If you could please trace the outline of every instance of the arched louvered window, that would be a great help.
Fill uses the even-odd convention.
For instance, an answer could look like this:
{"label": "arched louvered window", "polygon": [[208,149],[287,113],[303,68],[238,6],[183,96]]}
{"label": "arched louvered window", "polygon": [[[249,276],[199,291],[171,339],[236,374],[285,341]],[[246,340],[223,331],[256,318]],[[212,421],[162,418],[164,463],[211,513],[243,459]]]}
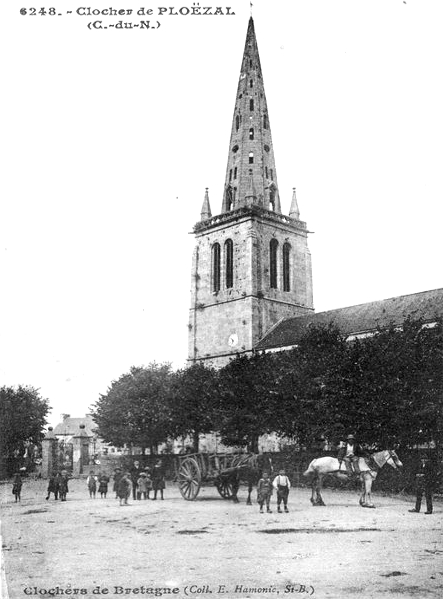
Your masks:
{"label": "arched louvered window", "polygon": [[236,130],[238,131],[240,124],[240,116],[238,115],[236,115]]}
{"label": "arched louvered window", "polygon": [[249,103],[250,111],[254,111],[254,99],[251,98]]}
{"label": "arched louvered window", "polygon": [[249,138],[250,140],[254,140],[254,128],[250,128],[249,131]]}
{"label": "arched louvered window", "polygon": [[219,243],[214,243],[212,247],[212,265],[211,263],[212,269],[212,292],[216,293],[220,291],[220,247]]}
{"label": "arched louvered window", "polygon": [[225,243],[225,280],[226,288],[229,289],[233,287],[233,241],[229,238]]}
{"label": "arched louvered window", "polygon": [[274,237],[270,242],[270,287],[276,289],[277,289],[277,260],[278,246],[278,242]]}
{"label": "arched louvered window", "polygon": [[268,129],[268,118],[267,114],[264,114],[263,119],[263,127],[264,129]]}
{"label": "arched louvered window", "polygon": [[249,155],[249,164],[253,164],[254,162],[254,156],[253,152],[250,152]]}
{"label": "arched louvered window", "polygon": [[290,289],[290,258],[291,246],[287,241],[283,246],[283,290],[289,293]]}

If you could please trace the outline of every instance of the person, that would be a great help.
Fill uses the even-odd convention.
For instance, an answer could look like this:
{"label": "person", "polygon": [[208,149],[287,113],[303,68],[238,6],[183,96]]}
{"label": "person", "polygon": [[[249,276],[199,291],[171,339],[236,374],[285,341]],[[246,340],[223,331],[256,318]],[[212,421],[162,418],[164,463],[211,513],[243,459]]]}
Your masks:
{"label": "person", "polygon": [[[146,472],[142,472],[140,475],[139,479],[137,481],[137,499],[141,499],[141,498],[145,499],[149,498],[149,492],[150,486],[148,486],[148,478]],[[150,484],[150,479],[149,482]]]}
{"label": "person", "polygon": [[415,477],[416,489],[416,502],[415,507],[408,512],[416,513],[420,512],[423,494],[425,494],[427,512],[424,514],[429,515],[433,513],[433,494],[436,488],[439,474],[435,458],[426,457],[422,457],[416,471]]}
{"label": "person", "polygon": [[59,477],[59,489],[60,497],[61,501],[66,501],[66,496],[69,490],[68,487],[69,476],[66,470],[62,470]]}
{"label": "person", "polygon": [[262,477],[259,481],[257,487],[257,498],[260,508],[260,513],[263,513],[263,506],[266,502],[266,507],[267,513],[272,513],[270,507],[270,501],[273,491],[273,486],[272,482],[269,477],[269,472],[263,472]]}
{"label": "person", "polygon": [[86,482],[88,487],[90,498],[94,498],[95,500],[97,488],[97,476],[95,475],[93,470],[91,470],[88,477],[87,478]]}
{"label": "person", "polygon": [[137,489],[137,482],[140,477],[142,470],[140,467],[140,465],[139,461],[134,461],[133,467],[132,467],[130,475],[132,483],[132,486],[133,500],[136,500],[138,498]]}
{"label": "person", "polygon": [[60,482],[61,476],[59,472],[55,473],[55,471],[52,476],[49,478],[47,492],[46,500],[49,500],[52,492],[54,495],[54,499],[58,501],[58,497],[60,488]]}
{"label": "person", "polygon": [[99,477],[98,478],[99,482],[99,486],[98,491],[100,494],[101,498],[106,498],[106,497],[108,490],[108,485],[110,478],[105,474],[103,474],[99,473]]}
{"label": "person", "polygon": [[165,488],[165,479],[161,460],[157,460],[156,464],[154,466],[152,473],[152,483],[154,494],[153,500],[157,500],[157,492],[160,491],[161,499],[162,500],[164,499],[163,492]]}
{"label": "person", "polygon": [[346,468],[347,474],[350,478],[354,474],[361,474],[358,465],[359,457],[363,456],[363,452],[361,446],[356,441],[354,435],[351,434],[347,436],[346,443],[341,443],[339,447],[338,456],[339,464],[344,461]]}
{"label": "person", "polygon": [[18,472],[14,474],[14,475],[12,491],[15,497],[15,502],[20,501],[21,501],[21,497],[22,479],[19,472]]}
{"label": "person", "polygon": [[131,474],[128,472],[122,474],[118,481],[117,490],[117,494],[120,501],[120,506],[124,505],[128,505],[128,499],[130,495],[131,489]]}
{"label": "person", "polygon": [[113,474],[114,483],[113,486],[113,490],[115,493],[115,499],[118,499],[118,485],[119,481],[123,474],[121,468],[117,467],[116,467]]}
{"label": "person", "polygon": [[275,478],[273,482],[273,486],[277,491],[277,509],[278,513],[281,513],[281,504],[283,500],[285,514],[289,512],[287,505],[289,492],[291,485],[289,478],[286,475],[284,469],[280,469],[279,474]]}

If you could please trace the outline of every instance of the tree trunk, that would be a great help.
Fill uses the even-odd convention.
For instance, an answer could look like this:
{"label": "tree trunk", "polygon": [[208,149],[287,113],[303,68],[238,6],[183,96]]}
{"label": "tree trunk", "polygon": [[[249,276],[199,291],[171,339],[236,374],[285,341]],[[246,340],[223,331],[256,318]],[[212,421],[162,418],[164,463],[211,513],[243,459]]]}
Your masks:
{"label": "tree trunk", "polygon": [[199,449],[199,433],[198,431],[194,431],[193,434],[193,449],[194,453],[198,453]]}

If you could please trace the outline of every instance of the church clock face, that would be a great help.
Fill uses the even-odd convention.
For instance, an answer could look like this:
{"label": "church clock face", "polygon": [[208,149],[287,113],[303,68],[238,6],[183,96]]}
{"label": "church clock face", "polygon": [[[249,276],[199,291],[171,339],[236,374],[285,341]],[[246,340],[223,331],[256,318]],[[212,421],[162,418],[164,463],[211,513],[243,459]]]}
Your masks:
{"label": "church clock face", "polygon": [[230,335],[228,341],[229,346],[232,347],[236,346],[238,343],[238,337],[236,333],[234,333]]}

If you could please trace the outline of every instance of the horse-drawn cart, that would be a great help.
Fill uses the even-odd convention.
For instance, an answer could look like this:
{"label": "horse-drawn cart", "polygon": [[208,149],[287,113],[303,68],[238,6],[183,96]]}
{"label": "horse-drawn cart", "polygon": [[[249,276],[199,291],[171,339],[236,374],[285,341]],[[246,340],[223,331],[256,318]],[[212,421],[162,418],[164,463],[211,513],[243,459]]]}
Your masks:
{"label": "horse-drawn cart", "polygon": [[186,500],[191,501],[195,500],[203,483],[213,483],[221,496],[226,499],[236,498],[240,479],[242,472],[250,472],[251,466],[255,465],[257,455],[249,453],[218,453],[212,454],[196,453],[178,456],[177,473],[176,477],[182,497]]}

